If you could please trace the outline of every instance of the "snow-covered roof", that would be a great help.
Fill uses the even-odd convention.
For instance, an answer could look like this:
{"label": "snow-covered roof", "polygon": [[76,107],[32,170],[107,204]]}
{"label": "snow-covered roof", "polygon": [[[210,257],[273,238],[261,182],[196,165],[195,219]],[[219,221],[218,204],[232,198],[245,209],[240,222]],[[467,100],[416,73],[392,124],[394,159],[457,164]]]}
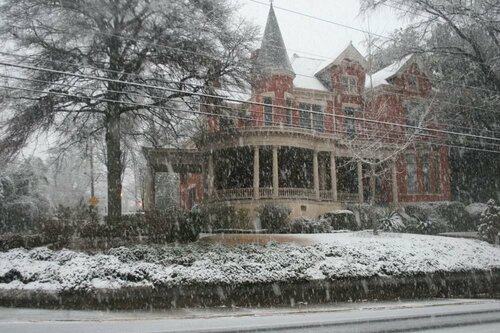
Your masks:
{"label": "snow-covered roof", "polygon": [[413,56],[414,55],[410,54],[401,59],[378,71],[371,76],[371,82],[368,75],[365,82],[365,88],[369,88],[373,87],[373,88],[383,84],[388,84],[387,80],[393,77],[401,71]]}
{"label": "snow-covered roof", "polygon": [[321,83],[319,79],[315,77],[315,74],[320,67],[324,60],[314,58],[304,57],[294,54],[291,62],[293,70],[296,75],[293,82],[294,86],[298,88],[317,90],[324,91],[328,91],[328,89]]}
{"label": "snow-covered roof", "polygon": [[367,68],[367,61],[355,47],[350,43],[338,56],[334,57],[324,60],[317,70],[316,75],[328,69],[334,65],[339,65],[344,59],[348,59],[352,61],[358,62],[362,67]]}

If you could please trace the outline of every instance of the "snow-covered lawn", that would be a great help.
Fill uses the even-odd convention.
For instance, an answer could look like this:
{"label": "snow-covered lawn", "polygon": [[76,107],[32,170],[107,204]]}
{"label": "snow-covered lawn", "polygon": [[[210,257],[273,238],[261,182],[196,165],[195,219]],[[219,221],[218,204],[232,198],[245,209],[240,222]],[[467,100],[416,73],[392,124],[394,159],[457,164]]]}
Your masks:
{"label": "snow-covered lawn", "polygon": [[188,245],[170,246],[138,246],[131,248],[115,248],[100,254],[87,254],[68,250],[54,251],[42,247],[30,250],[14,249],[0,254],[0,289],[37,289],[61,291],[88,291],[101,288],[114,288],[138,286],[176,286],[198,284],[234,284],[304,280],[332,279],[346,277],[401,276],[423,273],[451,271],[487,270],[500,267],[500,248],[480,241],[432,236],[386,233],[376,236],[366,232],[301,235],[286,235],[286,243],[271,242],[265,245],[248,244],[233,246],[215,242],[200,242]]}

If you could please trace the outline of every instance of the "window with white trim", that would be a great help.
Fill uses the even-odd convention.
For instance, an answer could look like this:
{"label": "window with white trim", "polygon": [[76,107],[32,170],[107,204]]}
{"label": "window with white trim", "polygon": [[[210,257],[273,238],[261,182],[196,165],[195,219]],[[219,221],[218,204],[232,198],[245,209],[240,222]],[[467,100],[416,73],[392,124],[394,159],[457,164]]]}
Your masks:
{"label": "window with white trim", "polygon": [[441,193],[442,188],[441,187],[440,166],[440,162],[439,155],[437,154],[432,154],[430,158],[430,174],[431,184],[434,193]]}
{"label": "window with white trim", "polygon": [[267,126],[272,126],[273,124],[273,108],[272,103],[273,105],[273,101],[272,97],[267,96],[263,98],[263,103],[267,105],[264,105],[264,125]]}
{"label": "window with white trim", "polygon": [[321,105],[313,104],[312,107],[313,115],[312,113],[313,119],[313,127],[315,131],[322,132],[324,131],[324,109]]}
{"label": "window with white trim", "polygon": [[407,193],[416,193],[417,191],[417,183],[416,162],[416,155],[414,154],[409,154],[407,155],[406,156],[406,162],[407,184]]}
{"label": "window with white trim", "polygon": [[324,106],[317,104],[303,103],[299,103],[299,107],[300,125],[301,128],[313,129],[319,132],[324,132]]}
{"label": "window with white trim", "polygon": [[357,78],[352,76],[344,76],[342,77],[341,78],[341,84],[344,92],[347,93],[352,94],[356,94],[358,93],[357,82]]}
{"label": "window with white trim", "polygon": [[422,173],[423,181],[424,193],[430,193],[431,191],[430,167],[430,160],[429,155],[425,154],[426,155],[422,155]]}
{"label": "window with white trim", "polygon": [[346,117],[345,119],[344,117],[345,126],[345,130],[347,135],[350,139],[354,138],[356,134],[355,121],[354,117],[355,115],[355,108],[351,107],[345,107],[344,109],[344,113]]}
{"label": "window with white trim", "polygon": [[286,126],[292,126],[292,99],[290,98],[286,98]]}

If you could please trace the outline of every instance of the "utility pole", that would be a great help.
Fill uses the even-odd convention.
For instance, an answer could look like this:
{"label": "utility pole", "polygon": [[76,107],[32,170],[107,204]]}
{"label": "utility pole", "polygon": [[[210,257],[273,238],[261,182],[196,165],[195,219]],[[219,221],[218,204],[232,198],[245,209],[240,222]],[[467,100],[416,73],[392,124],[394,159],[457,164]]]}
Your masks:
{"label": "utility pole", "polygon": [[90,171],[91,189],[91,198],[94,198],[95,196],[95,187],[94,170],[93,151],[93,145],[91,141],[90,148]]}
{"label": "utility pole", "polygon": [[94,167],[93,148],[93,144],[91,140],[90,141],[87,145],[87,147],[89,154],[90,176],[90,200],[89,198],[88,203],[89,204],[91,211],[95,209],[98,203],[98,200],[95,195],[95,178]]}

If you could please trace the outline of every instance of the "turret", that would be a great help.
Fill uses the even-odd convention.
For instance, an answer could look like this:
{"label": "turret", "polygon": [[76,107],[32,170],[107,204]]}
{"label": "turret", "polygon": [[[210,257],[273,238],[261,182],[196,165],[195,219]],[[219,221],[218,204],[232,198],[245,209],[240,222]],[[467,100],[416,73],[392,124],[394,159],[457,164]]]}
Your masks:
{"label": "turret", "polygon": [[[293,81],[295,74],[291,65],[272,4],[271,4],[265,29],[260,49],[255,53],[256,57],[254,63],[255,78],[253,84],[254,98],[256,102],[283,106],[287,106],[287,97],[290,102],[293,91]],[[286,123],[286,113],[284,108],[274,108],[258,106],[252,107],[253,117],[257,125],[272,126]]]}

